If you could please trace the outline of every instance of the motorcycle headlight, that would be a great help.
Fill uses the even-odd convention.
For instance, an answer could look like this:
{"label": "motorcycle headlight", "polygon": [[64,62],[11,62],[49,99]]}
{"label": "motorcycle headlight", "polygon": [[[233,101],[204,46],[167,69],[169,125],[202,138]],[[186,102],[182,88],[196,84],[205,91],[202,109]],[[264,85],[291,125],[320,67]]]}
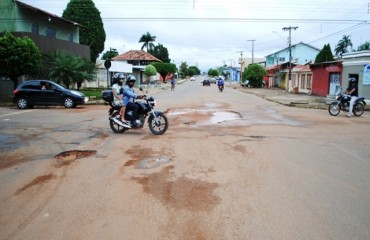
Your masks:
{"label": "motorcycle headlight", "polygon": [[338,94],[336,97],[337,101],[339,98]]}

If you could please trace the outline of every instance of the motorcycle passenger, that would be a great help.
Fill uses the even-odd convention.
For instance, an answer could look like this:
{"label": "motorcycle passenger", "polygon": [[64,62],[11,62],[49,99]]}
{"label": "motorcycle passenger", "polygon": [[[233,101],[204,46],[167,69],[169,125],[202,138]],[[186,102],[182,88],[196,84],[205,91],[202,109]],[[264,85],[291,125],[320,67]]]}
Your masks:
{"label": "motorcycle passenger", "polygon": [[[123,90],[122,88],[123,82],[125,79],[125,78],[124,74],[120,73],[118,73],[113,77],[114,83],[112,87],[112,90],[114,98],[114,105],[117,105],[115,106],[120,107],[120,111],[118,116],[116,117],[118,118],[112,118],[110,119],[122,126],[124,125],[122,123],[125,123],[124,117],[125,107],[124,107],[122,102],[123,98]],[[126,127],[130,127],[126,125],[125,125],[123,126]]]}
{"label": "motorcycle passenger", "polygon": [[347,88],[345,93],[351,96],[350,104],[349,108],[349,112],[347,113],[347,117],[351,117],[353,113],[352,114],[353,108],[354,102],[355,102],[358,96],[358,94],[356,84],[356,79],[354,78],[349,78],[349,84],[348,88]]}
{"label": "motorcycle passenger", "polygon": [[[127,79],[126,82],[126,86],[124,87],[123,94],[123,106],[127,106],[126,107],[127,110],[131,110],[133,112],[132,117],[133,117],[132,120],[131,124],[134,126],[136,126],[137,125],[136,120],[138,118],[137,113],[138,109],[138,105],[135,104],[135,99],[141,99],[145,96],[143,95],[137,95],[134,90],[133,87],[135,85],[136,79],[134,76],[130,75]],[[128,125],[131,123],[128,121],[126,121],[126,125]]]}
{"label": "motorcycle passenger", "polygon": [[217,84],[219,89],[222,88],[224,88],[224,83],[221,77],[220,77]]}

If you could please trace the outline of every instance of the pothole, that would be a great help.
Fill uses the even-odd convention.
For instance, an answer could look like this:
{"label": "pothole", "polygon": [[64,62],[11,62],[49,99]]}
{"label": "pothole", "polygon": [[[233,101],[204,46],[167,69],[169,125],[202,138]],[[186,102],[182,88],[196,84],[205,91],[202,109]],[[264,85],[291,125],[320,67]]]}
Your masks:
{"label": "pothole", "polygon": [[160,156],[158,157],[153,157],[144,159],[139,161],[135,166],[135,168],[142,169],[149,169],[159,167],[159,166],[167,163],[172,161],[173,160],[169,157],[164,156]]}
{"label": "pothole", "polygon": [[188,108],[181,108],[177,109],[171,109],[167,111],[167,115],[172,116],[179,121],[183,123],[191,123],[197,125],[205,125],[216,124],[228,121],[237,120],[242,118],[242,115],[240,113],[232,111],[222,110],[217,111],[215,110],[194,109]]}
{"label": "pothole", "polygon": [[72,150],[68,151],[62,152],[54,156],[58,160],[57,163],[58,166],[65,165],[70,163],[77,159],[82,158],[88,157],[96,154],[97,151],[93,150]]}

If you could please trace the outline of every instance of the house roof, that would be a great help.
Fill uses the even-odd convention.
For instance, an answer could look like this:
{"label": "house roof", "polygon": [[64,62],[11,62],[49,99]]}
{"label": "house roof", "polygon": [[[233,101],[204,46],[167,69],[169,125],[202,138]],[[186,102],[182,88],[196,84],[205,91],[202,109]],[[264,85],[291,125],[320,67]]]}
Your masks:
{"label": "house roof", "polygon": [[129,61],[138,60],[151,61],[162,62],[162,61],[152,55],[148,53],[143,50],[131,50],[127,52],[117,56],[113,57],[112,60],[117,61],[123,61],[121,60]]}
{"label": "house roof", "polygon": [[292,70],[294,72],[300,72],[311,71],[311,69],[309,65],[299,65],[295,66]]}
{"label": "house roof", "polygon": [[16,0],[15,2],[17,3],[18,7],[23,8],[29,9],[33,11],[42,13],[42,14],[46,15],[55,19],[58,19],[68,23],[72,24],[76,26],[83,27],[83,26],[77,23],[66,19],[58,16],[54,14],[50,13],[35,7],[24,3],[20,1]]}
{"label": "house roof", "polygon": [[[319,51],[321,50],[311,45],[301,42],[300,43],[292,45],[291,46],[292,48],[298,45],[304,45],[315,50]],[[286,48],[285,48],[276,52],[270,54],[266,56],[266,57],[277,54],[278,53],[288,50],[289,50],[289,47],[288,47]]]}

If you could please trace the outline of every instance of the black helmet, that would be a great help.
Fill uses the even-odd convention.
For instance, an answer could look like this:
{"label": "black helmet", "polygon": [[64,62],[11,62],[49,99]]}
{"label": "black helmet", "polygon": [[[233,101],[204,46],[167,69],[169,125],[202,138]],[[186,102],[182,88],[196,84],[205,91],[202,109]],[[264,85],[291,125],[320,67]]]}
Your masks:
{"label": "black helmet", "polygon": [[356,79],[352,77],[350,79],[349,77],[349,82],[356,82]]}
{"label": "black helmet", "polygon": [[134,84],[136,80],[135,76],[131,75],[130,74],[127,78],[126,83],[133,82]]}

